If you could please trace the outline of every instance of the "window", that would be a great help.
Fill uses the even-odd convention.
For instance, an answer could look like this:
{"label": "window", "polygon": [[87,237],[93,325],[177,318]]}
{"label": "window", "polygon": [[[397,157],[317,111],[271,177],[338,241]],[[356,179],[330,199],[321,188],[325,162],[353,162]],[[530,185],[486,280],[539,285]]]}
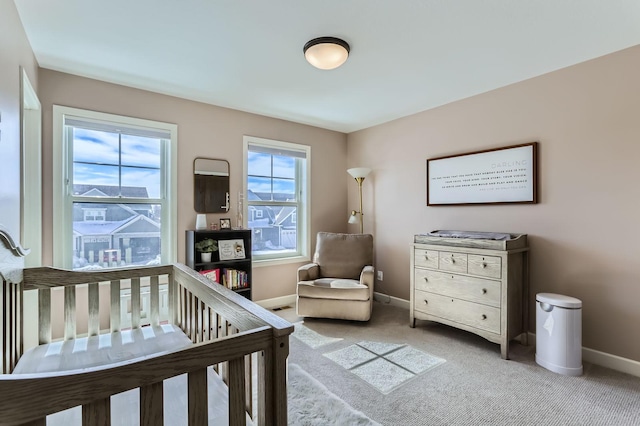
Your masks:
{"label": "window", "polygon": [[252,257],[258,261],[292,259],[298,261],[300,257],[308,258],[309,252],[309,174],[310,146],[244,136],[245,156],[245,179],[244,186],[247,209],[252,212],[246,225],[252,230]]}
{"label": "window", "polygon": [[93,208],[89,209],[85,208],[84,210],[83,208],[84,214],[84,221],[105,221],[106,217],[106,213],[107,209],[106,208],[102,209],[97,209]]}
{"label": "window", "polygon": [[176,209],[175,199],[176,177],[176,141],[177,129],[175,125],[64,107],[54,105],[54,265],[78,270],[167,263],[175,261]]}

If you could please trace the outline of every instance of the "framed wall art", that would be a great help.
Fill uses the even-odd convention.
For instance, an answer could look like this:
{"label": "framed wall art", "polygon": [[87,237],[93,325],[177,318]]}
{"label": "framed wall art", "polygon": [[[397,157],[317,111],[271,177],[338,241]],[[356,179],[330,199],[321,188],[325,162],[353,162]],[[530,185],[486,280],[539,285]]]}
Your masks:
{"label": "framed wall art", "polygon": [[442,157],[427,159],[427,206],[433,206],[522,203],[537,203],[537,142],[529,143]]}

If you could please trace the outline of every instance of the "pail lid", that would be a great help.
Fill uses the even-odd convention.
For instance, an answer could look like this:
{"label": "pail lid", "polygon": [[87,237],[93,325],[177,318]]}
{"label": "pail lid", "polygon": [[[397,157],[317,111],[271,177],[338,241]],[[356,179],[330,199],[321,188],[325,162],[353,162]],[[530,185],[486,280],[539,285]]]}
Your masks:
{"label": "pail lid", "polygon": [[554,306],[572,309],[581,308],[582,306],[582,300],[569,296],[551,293],[540,293],[536,295],[536,301],[546,303]]}

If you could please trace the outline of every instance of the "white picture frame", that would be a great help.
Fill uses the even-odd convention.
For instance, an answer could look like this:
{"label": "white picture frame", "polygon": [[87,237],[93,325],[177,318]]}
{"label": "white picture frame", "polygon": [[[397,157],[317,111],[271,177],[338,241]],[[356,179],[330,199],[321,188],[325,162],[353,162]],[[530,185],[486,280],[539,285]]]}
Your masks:
{"label": "white picture frame", "polygon": [[434,206],[525,203],[537,203],[537,142],[530,143],[437,158],[427,159],[427,206]]}
{"label": "white picture frame", "polygon": [[218,242],[219,256],[220,260],[228,260],[245,259],[246,257],[243,239],[230,239],[228,240],[219,240]]}

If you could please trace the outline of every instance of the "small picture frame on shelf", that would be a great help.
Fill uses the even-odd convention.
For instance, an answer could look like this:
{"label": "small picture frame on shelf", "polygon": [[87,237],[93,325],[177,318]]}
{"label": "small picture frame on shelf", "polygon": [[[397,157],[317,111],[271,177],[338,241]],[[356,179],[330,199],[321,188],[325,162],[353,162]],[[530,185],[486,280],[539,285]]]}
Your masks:
{"label": "small picture frame on shelf", "polygon": [[220,221],[220,229],[231,229],[231,219],[229,218],[221,218]]}
{"label": "small picture frame on shelf", "polygon": [[218,244],[219,248],[219,252],[220,260],[224,260],[245,259],[246,255],[245,256],[244,241],[241,239],[232,239],[228,240],[219,240]]}

